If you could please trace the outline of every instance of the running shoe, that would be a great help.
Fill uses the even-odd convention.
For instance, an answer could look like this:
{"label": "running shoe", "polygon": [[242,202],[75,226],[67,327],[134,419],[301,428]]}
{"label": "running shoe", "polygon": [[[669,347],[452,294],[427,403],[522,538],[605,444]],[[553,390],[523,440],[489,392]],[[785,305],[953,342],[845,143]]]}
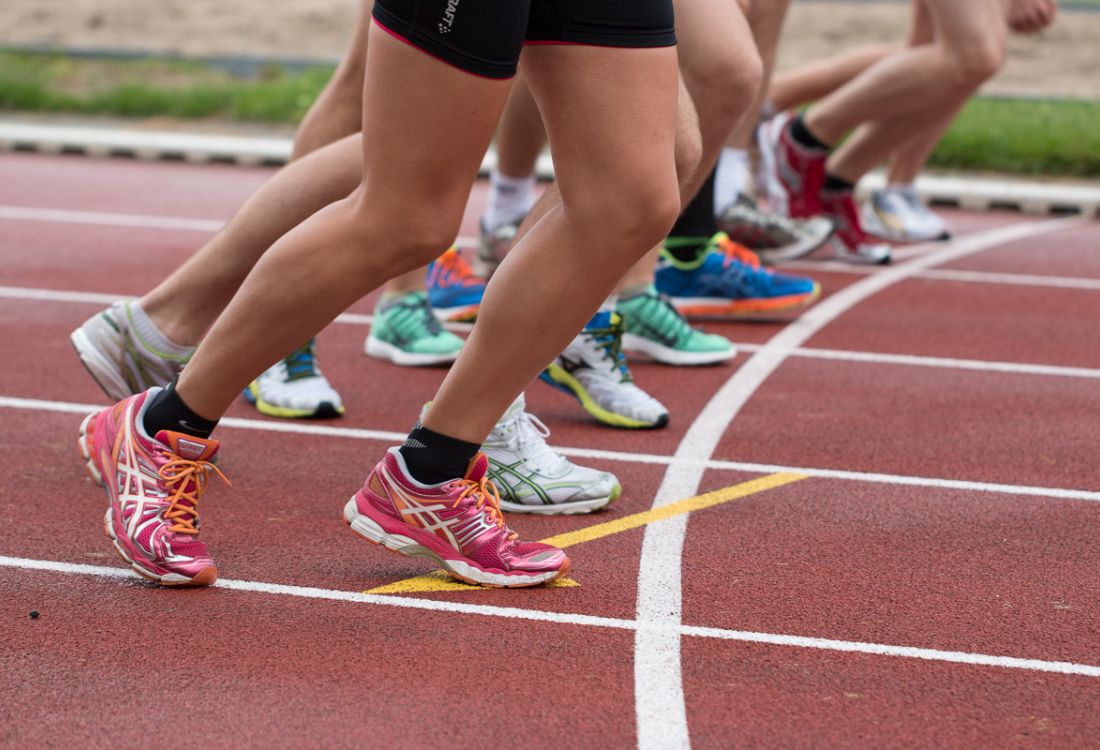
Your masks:
{"label": "running shoe", "polygon": [[805,257],[829,240],[833,232],[833,224],[828,218],[818,216],[801,219],[793,219],[760,209],[754,200],[747,195],[741,194],[738,199],[717,217],[718,226],[731,240],[752,250],[766,264],[773,265]]}
{"label": "running shoe", "polygon": [[366,539],[403,555],[429,558],[438,564],[450,575],[465,582],[492,587],[527,587],[549,582],[562,576],[569,570],[569,560],[560,549],[536,542],[523,542],[503,523],[498,492],[487,474],[489,462],[480,452],[471,463],[464,477],[434,485],[421,484],[411,477],[398,448],[391,448],[370,474],[362,489],[346,503],[343,517],[354,532]]}
{"label": "running shoe", "polygon": [[618,499],[621,493],[620,484],[614,475],[574,464],[551,448],[546,441],[550,434],[549,429],[535,416],[525,411],[525,400],[522,393],[497,423],[481,448],[488,459],[488,476],[500,491],[500,508],[506,511],[545,515],[567,515],[587,513],[603,508]]}
{"label": "running shoe", "polygon": [[333,418],[344,414],[345,410],[341,397],[329,383],[319,368],[316,358],[316,340],[312,340],[264,372],[245,389],[243,396],[263,414],[274,417],[287,418]]}
{"label": "running shoe", "polygon": [[831,240],[835,257],[839,260],[855,264],[874,265],[890,264],[892,257],[891,245],[875,240],[863,227],[858,209],[851,191],[827,191],[822,193],[822,204],[826,215],[833,219],[836,229]]}
{"label": "running shoe", "polygon": [[828,154],[825,150],[809,149],[796,142],[791,135],[792,113],[782,113],[762,124],[756,131],[763,175],[770,209],[783,216],[798,218],[814,217],[822,214],[821,191],[825,181],[825,165]]}
{"label": "running shoe", "polygon": [[504,224],[492,230],[488,229],[482,219],[480,223],[479,242],[474,262],[474,269],[478,276],[488,279],[495,271],[509,251],[515,239],[522,222],[521,220]]}
{"label": "running shoe", "polygon": [[431,307],[437,317],[443,322],[468,322],[476,319],[486,285],[483,279],[475,276],[469,264],[457,249],[453,247],[428,266],[427,277],[427,292]]}
{"label": "running shoe", "polygon": [[779,273],[762,266],[755,254],[719,233],[712,238],[705,253],[692,262],[679,261],[666,250],[662,251],[656,274],[656,289],[669,296],[678,311],[688,316],[725,317],[751,316],[783,312],[803,307],[813,302],[821,293],[817,281],[801,276]]}
{"label": "running shoe", "polygon": [[543,381],[576,398],[587,412],[603,424],[617,428],[644,429],[664,427],[669,422],[668,410],[634,383],[625,357],[622,352],[623,323],[620,314],[605,311],[598,313],[581,332],[540,376]]}
{"label": "running shoe", "polygon": [[117,401],[155,386],[164,386],[180,373],[194,352],[193,348],[176,347],[171,351],[150,341],[138,331],[134,314],[140,312],[136,301],[118,301],[103,311],[91,317],[69,335],[71,342],[90,375],[109,397]]}
{"label": "running shoe", "polygon": [[736,348],[727,338],[716,334],[708,334],[692,327],[666,296],[657,292],[656,287],[650,286],[639,293],[620,298],[616,309],[624,320],[623,349],[632,353],[641,353],[661,363],[672,365],[704,365],[730,361],[736,354]]}
{"label": "running shoe", "polygon": [[199,526],[198,504],[212,473],[225,477],[212,463],[220,445],[217,440],[197,438],[164,429],[151,438],[145,431],[142,420],[147,405],[159,389],[153,388],[85,418],[80,426],[79,447],[93,481],[105,489],[109,503],[104,522],[104,529],[118,553],[138,575],[168,586],[201,586],[213,584],[219,574],[204,543],[198,540]]}
{"label": "running shoe", "polygon": [[949,240],[952,234],[945,221],[925,204],[912,186],[889,186],[883,189],[873,191],[862,207],[861,219],[865,230],[870,234],[892,242],[923,242]]}
{"label": "running shoe", "polygon": [[365,342],[365,352],[369,356],[390,361],[401,366],[425,366],[455,362],[464,344],[463,338],[444,330],[432,310],[425,292],[412,292],[389,300],[382,298],[376,305],[370,332]]}

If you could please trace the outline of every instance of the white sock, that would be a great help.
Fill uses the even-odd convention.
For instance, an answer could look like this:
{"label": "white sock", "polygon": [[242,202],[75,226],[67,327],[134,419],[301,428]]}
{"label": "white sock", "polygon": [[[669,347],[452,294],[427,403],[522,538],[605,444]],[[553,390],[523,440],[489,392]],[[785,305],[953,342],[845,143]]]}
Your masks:
{"label": "white sock", "polygon": [[503,175],[494,169],[491,173],[485,212],[483,216],[483,225],[488,232],[507,224],[522,220],[534,205],[535,175],[517,178]]}
{"label": "white sock", "polygon": [[715,206],[715,214],[719,215],[736,202],[738,198],[745,188],[749,174],[749,156],[747,150],[725,147],[722,151],[718,161],[714,192]]}
{"label": "white sock", "polygon": [[175,356],[186,356],[194,351],[195,347],[180,345],[168,339],[148,316],[137,301],[126,302],[125,308],[131,325],[138,335],[140,341],[156,351]]}

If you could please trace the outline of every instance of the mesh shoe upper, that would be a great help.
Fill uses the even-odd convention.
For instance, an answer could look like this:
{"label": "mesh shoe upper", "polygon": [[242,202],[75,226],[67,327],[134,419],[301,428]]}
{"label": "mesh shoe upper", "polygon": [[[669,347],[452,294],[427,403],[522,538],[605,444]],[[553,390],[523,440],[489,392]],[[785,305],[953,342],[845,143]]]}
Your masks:
{"label": "mesh shoe upper", "polygon": [[260,375],[248,388],[246,395],[256,406],[259,411],[270,416],[293,418],[334,416],[345,413],[341,397],[329,383],[319,368],[316,358],[315,342],[311,340],[304,346],[296,350]]}
{"label": "mesh shoe upper", "polygon": [[448,320],[471,320],[475,317],[486,287],[485,281],[475,275],[469,264],[457,249],[452,247],[429,266],[427,273],[427,292],[431,306],[441,318]]}
{"label": "mesh shoe upper", "polygon": [[890,262],[892,253],[889,245],[878,241],[866,232],[862,224],[858,209],[851,191],[838,191],[836,192],[823,192],[822,197],[823,206],[827,215],[832,218],[836,226],[832,241],[838,259],[865,264],[884,264]]}

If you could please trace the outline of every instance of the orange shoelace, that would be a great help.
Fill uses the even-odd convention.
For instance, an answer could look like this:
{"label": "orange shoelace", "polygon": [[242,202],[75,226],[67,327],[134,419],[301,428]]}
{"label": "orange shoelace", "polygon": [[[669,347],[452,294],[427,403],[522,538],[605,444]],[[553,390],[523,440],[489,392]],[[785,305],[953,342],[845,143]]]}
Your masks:
{"label": "orange shoelace", "polygon": [[718,249],[728,258],[735,259],[749,266],[754,269],[758,269],[761,264],[759,257],[750,249],[726,237],[717,240]]}
{"label": "orange shoelace", "polygon": [[206,461],[193,461],[181,459],[174,459],[161,466],[158,472],[168,488],[175,488],[168,507],[163,514],[164,519],[175,522],[170,528],[171,532],[193,535],[199,534],[196,525],[199,514],[197,508],[198,500],[205,490],[211,470],[231,486],[227,477],[214,465]]}
{"label": "orange shoelace", "polygon": [[475,276],[471,267],[463,255],[455,247],[451,247],[440,256],[438,263],[447,274],[446,279],[449,283],[465,285],[480,283],[480,279]]}
{"label": "orange shoelace", "polygon": [[488,476],[483,476],[479,481],[475,481],[466,479],[460,480],[465,486],[452,507],[457,508],[465,498],[475,496],[477,509],[487,513],[491,521],[501,528],[506,526],[499,506],[500,502],[499,493],[493,482],[489,480]]}

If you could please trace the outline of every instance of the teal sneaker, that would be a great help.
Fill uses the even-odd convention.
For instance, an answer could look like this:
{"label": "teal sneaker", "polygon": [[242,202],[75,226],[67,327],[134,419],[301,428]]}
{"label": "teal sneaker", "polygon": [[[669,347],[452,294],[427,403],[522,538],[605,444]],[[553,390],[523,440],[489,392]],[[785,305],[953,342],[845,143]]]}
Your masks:
{"label": "teal sneaker", "polygon": [[651,285],[642,291],[620,299],[616,307],[624,322],[623,349],[629,352],[643,354],[660,363],[672,365],[706,365],[729,361],[738,353],[732,342],[720,335],[707,333],[692,327],[666,296],[658,293],[655,287]]}
{"label": "teal sneaker", "polygon": [[429,366],[455,362],[464,343],[463,339],[443,329],[433,312],[425,292],[413,292],[398,297],[380,300],[375,309],[370,333],[365,342],[365,352],[369,356],[390,361],[400,366]]}

